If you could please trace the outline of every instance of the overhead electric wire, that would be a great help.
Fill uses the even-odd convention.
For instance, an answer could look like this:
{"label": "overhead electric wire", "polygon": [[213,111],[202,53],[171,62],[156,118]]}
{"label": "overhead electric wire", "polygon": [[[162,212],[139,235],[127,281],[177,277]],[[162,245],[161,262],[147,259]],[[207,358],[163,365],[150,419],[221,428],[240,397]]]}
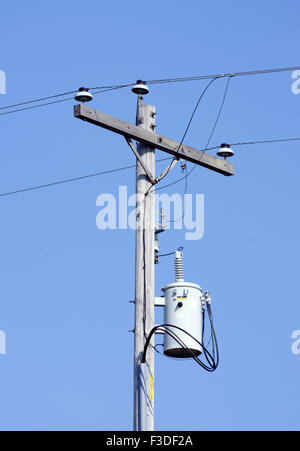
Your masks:
{"label": "overhead electric wire", "polygon": [[93,96],[95,94],[99,94],[99,93],[111,91],[121,89],[130,86],[132,86],[132,84],[122,84],[124,85],[119,85],[113,86],[102,88],[101,87],[97,88],[92,88],[95,89],[99,89],[96,91],[92,92]]}
{"label": "overhead electric wire", "polygon": [[[181,81],[189,81],[207,79],[212,79],[208,84],[200,96],[192,113],[189,121],[178,148],[180,148],[188,131],[199,104],[208,87],[218,78],[228,77],[223,99],[217,117],[205,148],[201,151],[214,150],[219,148],[219,146],[208,147],[216,127],[222,111],[227,93],[230,81],[232,77],[248,75],[255,75],[290,71],[300,69],[300,66],[261,70],[214,75],[206,75],[202,76],[155,80],[150,80],[145,83],[149,84],[162,83]],[[9,192],[0,194],[1,197],[51,186],[83,179],[121,170],[130,168],[136,165],[110,170],[88,175],[59,181]],[[300,141],[300,136],[293,138],[289,138],[251,141],[245,142],[231,143],[230,146],[237,146],[285,142],[296,141]],[[2,112],[0,116],[22,111],[42,107],[75,99],[72,97],[58,100],[50,102],[34,105],[28,107]],[[24,105],[62,96],[78,92],[76,91],[71,91],[24,102],[16,104],[0,107],[0,110],[12,108],[18,106]],[[100,89],[94,92],[93,94],[103,93],[109,91],[120,89],[126,87],[133,86],[134,83],[129,83],[111,86],[99,86],[89,89],[93,90]],[[187,178],[195,168],[195,165],[189,173],[175,181],[156,189],[159,190],[176,184],[182,180],[186,179],[186,185],[185,192],[187,187]],[[174,157],[171,163],[160,180],[167,175],[176,157]],[[171,158],[166,158],[156,161],[163,161]]]}
{"label": "overhead electric wire", "polygon": [[[58,181],[36,186],[31,187],[3,193],[0,193],[0,197],[2,197],[24,192],[38,189],[52,186],[70,182],[76,181],[88,178],[102,175],[132,168],[136,167],[135,165],[131,165],[109,170],[87,175],[77,177]],[[271,140],[264,140],[254,141],[235,143],[229,144],[232,146],[253,145],[257,144],[272,143],[289,142],[296,141],[300,141],[300,137],[296,137],[294,138],[287,138]],[[171,186],[177,183],[186,178],[185,176],[173,182],[158,188],[157,190]],[[171,157],[168,157],[157,160],[157,162],[164,161],[171,159]],[[211,147],[205,150],[211,150],[220,148],[216,145],[215,147]]]}
{"label": "overhead electric wire", "polygon": [[[58,100],[50,102],[44,103],[39,103],[36,105],[34,105],[27,107],[11,110],[0,113],[0,116],[7,115],[13,113],[32,109],[50,105],[58,103],[60,103],[71,100],[74,100],[74,97],[69,97],[67,98]],[[120,86],[113,87],[109,87],[92,93],[93,95],[110,91],[120,89],[124,87],[126,87],[126,85],[118,85]],[[23,105],[35,102],[39,100],[31,100],[33,101],[29,101],[17,104],[15,106],[19,105]],[[1,110],[12,107],[12,106],[1,107],[0,110]],[[61,96],[65,94],[58,94],[58,95],[47,98],[51,98]]]}
{"label": "overhead electric wire", "polygon": [[[74,91],[70,91],[49,96],[39,98],[22,102],[14,104],[4,106],[0,107],[0,111],[1,110],[9,109],[28,104],[40,102],[54,98],[60,97],[68,95],[77,93],[79,91],[77,90],[72,90]],[[131,85],[126,85],[122,84],[124,85],[106,86],[100,86],[93,88],[87,88],[90,90],[98,90],[97,92],[93,92],[93,94],[98,94],[96,93],[101,92],[104,90],[106,91],[118,89],[124,87],[130,86]],[[74,97],[73,97],[69,99],[74,99]]]}
{"label": "overhead electric wire", "polygon": [[224,77],[229,77],[236,76],[234,77],[245,76],[258,75],[275,73],[292,71],[300,69],[300,66],[290,66],[292,67],[287,67],[270,69],[256,70],[239,72],[225,73],[218,74],[202,75],[189,77],[185,77],[169,78],[157,80],[149,80],[145,82],[148,84],[160,84],[165,83],[184,82],[201,80],[217,78]]}
{"label": "overhead electric wire", "polygon": [[[90,90],[94,90],[92,91],[99,90],[104,90],[102,89],[108,90],[112,90],[126,87],[130,87],[136,84],[134,83],[129,83],[125,84],[123,83],[121,84],[115,85],[99,86],[88,88]],[[94,91],[93,94],[95,93]]]}
{"label": "overhead electric wire", "polygon": [[[154,85],[155,84],[163,84],[179,82],[185,82],[219,78],[246,76],[266,74],[285,72],[299,70],[300,66],[292,66],[290,67],[286,67],[271,69],[256,70],[240,72],[226,73],[203,75],[184,77],[170,78],[151,80],[146,81],[145,83]],[[67,95],[76,93],[78,90],[71,90],[71,91],[55,94],[50,96],[46,96],[6,106],[0,107],[0,110],[5,110],[28,104],[35,103]],[[94,92],[91,94],[95,94],[102,92],[133,86],[136,83],[124,83],[116,85],[99,86],[86,88],[93,91],[99,90],[98,92]],[[31,108],[23,108],[4,113],[0,113],[2,115],[26,110]],[[50,105],[54,103],[59,103],[60,101],[49,102],[35,106],[37,107]],[[63,99],[62,101],[74,99],[73,98]]]}
{"label": "overhead electric wire", "polygon": [[219,78],[220,77],[216,77],[212,79],[206,86],[199,97],[191,115],[186,128],[179,145],[178,147],[178,151],[182,145],[187,134],[191,125],[192,121],[200,103],[206,92],[213,82]]}
{"label": "overhead electric wire", "polygon": [[[212,138],[212,137],[217,125],[223,109],[226,97],[227,97],[229,85],[230,81],[233,76],[233,75],[229,76],[226,84],[224,93],[220,107],[218,111],[216,119],[209,137],[204,150],[203,151],[204,153],[207,149],[208,151],[208,146]],[[187,168],[185,176],[180,178],[175,181],[163,186],[158,188],[158,189],[162,189],[173,185],[176,184],[182,180],[185,180],[185,189],[184,194],[186,193],[187,189],[187,179],[194,170],[196,166],[195,164],[187,174]],[[171,222],[177,222],[180,220],[175,220],[173,221],[168,221]],[[184,216],[184,212],[181,219],[181,221]],[[213,81],[217,78],[215,78],[211,81]],[[191,121],[191,119],[189,123],[190,125]]]}
{"label": "overhead electric wire", "polygon": [[0,110],[8,109],[13,108],[24,105],[43,101],[71,94],[78,92],[76,91],[70,91],[68,92],[62,93],[49,96],[36,99],[22,102],[10,105],[5,105],[7,106],[0,107]]}
{"label": "overhead electric wire", "polygon": [[[223,109],[226,98],[228,91],[230,81],[233,77],[235,75],[230,75],[232,76],[228,76],[227,82],[225,88],[224,94],[222,100],[216,119],[209,137],[203,152],[206,152],[210,143],[214,133],[220,117]],[[186,182],[185,193],[187,189],[187,179],[190,175],[195,169],[197,165],[195,164],[194,164],[191,170],[185,175]]]}
{"label": "overhead electric wire", "polygon": [[[235,146],[252,145],[259,144],[274,143],[289,142],[296,141],[300,141],[300,137],[295,137],[291,138],[286,138],[276,139],[262,140],[250,141],[246,142],[230,143],[230,146]],[[217,145],[219,146],[210,147],[205,150],[214,150],[219,148],[221,146]]]}
{"label": "overhead electric wire", "polygon": [[[107,174],[129,169],[134,168],[136,167],[135,163],[134,165],[131,165],[113,169],[99,172],[82,176],[66,179],[61,180],[40,185],[30,187],[3,193],[0,193],[0,197],[3,197],[16,194],[34,190],[40,189],[57,185],[76,181]],[[157,160],[157,162],[164,161],[170,159],[170,157],[169,157]]]}
{"label": "overhead electric wire", "polygon": [[[265,140],[253,141],[247,142],[231,143],[230,146],[235,146],[252,145],[270,143],[278,143],[285,142],[300,141],[300,137],[296,137],[294,138],[285,138],[281,139]],[[161,189],[169,187],[178,183],[181,181],[186,179],[186,175],[176,180],[175,181],[158,188],[155,190],[157,191]],[[202,150],[203,152],[206,151],[219,149],[220,145],[212,147],[210,147]]]}
{"label": "overhead electric wire", "polygon": [[[163,257],[173,255],[177,252],[176,251],[174,251],[169,253],[163,254],[159,254],[156,256],[160,257]],[[179,251],[179,252],[183,250],[184,248],[185,247],[181,246],[177,248],[177,251]]]}
{"label": "overhead electric wire", "polygon": [[216,118],[215,122],[208,140],[206,144],[205,149],[207,149],[211,141],[212,137],[214,133],[220,117],[222,112],[227,95],[230,81],[231,81],[232,77],[233,76],[229,76],[226,84],[224,93],[220,107]]}
{"label": "overhead electric wire", "polygon": [[[179,151],[182,145],[191,125],[192,121],[200,103],[204,96],[206,92],[212,84],[218,77],[216,77],[208,83],[200,95],[191,114],[185,130],[180,142],[177,148],[177,151]],[[158,177],[159,181],[166,177],[172,167],[173,162],[179,159],[175,156],[165,172],[164,173],[162,177]],[[156,189],[157,190],[161,189],[164,187]],[[148,191],[152,188],[151,186]],[[146,196],[148,193],[147,191]]]}
{"label": "overhead electric wire", "polygon": [[0,113],[0,116],[2,116],[14,113],[32,109],[39,108],[44,106],[48,106],[54,104],[61,103],[70,100],[74,100],[74,98],[72,97],[70,98],[62,99],[50,102],[34,105],[27,107],[25,107],[8,111],[7,111]]}

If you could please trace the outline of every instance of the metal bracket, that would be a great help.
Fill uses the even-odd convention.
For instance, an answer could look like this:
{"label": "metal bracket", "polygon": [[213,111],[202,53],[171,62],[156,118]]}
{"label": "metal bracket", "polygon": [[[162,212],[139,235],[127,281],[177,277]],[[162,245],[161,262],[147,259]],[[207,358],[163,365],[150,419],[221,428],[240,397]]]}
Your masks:
{"label": "metal bracket", "polygon": [[161,297],[155,297],[154,304],[155,306],[164,307],[165,307],[165,299],[162,295]]}
{"label": "metal bracket", "polygon": [[148,169],[146,165],[145,165],[136,149],[133,144],[130,138],[124,136],[125,140],[132,150],[139,162],[146,173],[151,183],[154,184],[156,183],[151,173]]}
{"label": "metal bracket", "polygon": [[203,311],[205,309],[205,305],[208,304],[210,305],[212,300],[211,297],[211,296],[209,291],[206,291],[201,298],[202,307]]}
{"label": "metal bracket", "polygon": [[174,158],[170,164],[154,181],[155,185],[157,183],[169,173],[173,167],[177,164],[178,160],[177,158]]}

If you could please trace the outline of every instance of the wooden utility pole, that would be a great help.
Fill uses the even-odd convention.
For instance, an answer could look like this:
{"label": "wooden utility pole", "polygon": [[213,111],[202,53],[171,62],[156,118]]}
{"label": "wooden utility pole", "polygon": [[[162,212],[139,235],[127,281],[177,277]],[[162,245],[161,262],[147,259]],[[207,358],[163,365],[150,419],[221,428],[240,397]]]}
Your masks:
{"label": "wooden utility pole", "polygon": [[[162,150],[172,155],[177,159],[181,158],[226,176],[233,176],[235,167],[225,159],[218,158],[155,133],[155,119],[156,111],[154,106],[144,104],[142,96],[138,95],[136,126],[81,104],[75,105],[74,110],[74,116],[82,120],[86,121],[124,136],[136,157],[136,273],[135,292],[134,363],[134,431],[154,431],[154,348],[150,346],[145,362],[141,362],[146,340],[154,326],[154,306],[163,304],[155,304],[154,283],[154,254],[155,220],[154,186],[170,168],[155,180],[155,148]],[[138,141],[137,149],[133,146],[131,139]],[[154,338],[149,344],[154,346]],[[149,92],[147,87],[145,93]]]}
{"label": "wooden utility pole", "polygon": [[[136,167],[136,244],[135,297],[134,360],[134,430],[138,431],[145,430],[154,430],[154,391],[153,387],[154,379],[154,351],[150,347],[146,362],[141,362],[145,344],[147,337],[154,326],[154,244],[155,222],[154,188],[145,171],[145,166],[154,177],[155,171],[155,148],[138,142],[137,149],[141,162],[137,158]],[[142,96],[138,96],[136,125],[153,133],[155,125],[155,107],[150,105],[144,105]]]}

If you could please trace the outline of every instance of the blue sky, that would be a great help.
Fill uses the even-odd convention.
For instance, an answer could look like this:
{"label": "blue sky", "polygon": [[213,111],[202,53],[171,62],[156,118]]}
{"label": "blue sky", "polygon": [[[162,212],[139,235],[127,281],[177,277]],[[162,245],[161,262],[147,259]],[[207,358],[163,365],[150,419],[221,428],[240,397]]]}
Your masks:
{"label": "blue sky", "polygon": [[[135,190],[135,173],[135,169],[0,198],[1,219],[0,294],[0,328],[7,336],[7,355],[0,355],[0,429],[79,429],[128,430],[132,428],[133,335],[127,331],[133,327],[133,306],[127,302],[134,297],[134,232],[130,230],[99,230],[96,226],[96,199],[102,192],[117,195],[119,186],[127,186],[130,195]],[[298,291],[299,263],[299,143],[293,142],[237,147],[234,159],[236,176],[228,178],[199,167],[190,176],[187,192],[205,194],[205,234],[201,241],[185,241],[185,230],[171,230],[161,235],[161,252],[169,252],[184,245],[185,279],[210,290],[220,353],[220,366],[214,374],[206,374],[191,361],[177,361],[160,356],[156,358],[155,385],[156,430],[299,429],[299,384],[300,356],[291,352],[291,333],[300,328],[300,311]],[[158,79],[299,65],[299,3],[293,0],[239,2],[235,1],[152,1],[149,5],[132,1],[56,1],[16,1],[1,3],[1,50],[0,69],[7,74],[7,94],[0,96],[0,106],[90,86],[133,82],[138,79]],[[121,137],[73,118],[73,101],[0,117],[1,142],[0,193],[134,164],[134,157]],[[293,95],[291,72],[269,75],[235,78],[231,82],[221,118],[211,144],[292,137],[299,136],[300,96]],[[193,107],[206,81],[152,86],[146,101],[157,106],[157,132],[180,141]],[[222,99],[226,80],[218,80],[208,91],[193,121],[185,143],[200,149],[205,145]],[[135,122],[135,98],[129,88],[95,96],[91,106],[127,121]],[[173,258],[163,258],[156,269],[156,294],[173,279]],[[181,183],[165,189],[166,193],[182,193],[185,185]],[[169,183],[182,175],[178,166],[168,176]],[[158,163],[157,171],[164,169],[166,163]]]}

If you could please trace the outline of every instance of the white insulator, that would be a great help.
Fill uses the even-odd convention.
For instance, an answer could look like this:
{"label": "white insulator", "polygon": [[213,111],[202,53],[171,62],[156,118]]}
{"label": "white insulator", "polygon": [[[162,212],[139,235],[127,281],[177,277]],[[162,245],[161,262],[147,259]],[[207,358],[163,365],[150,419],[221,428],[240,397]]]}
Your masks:
{"label": "white insulator", "polygon": [[179,282],[184,281],[183,266],[182,258],[182,254],[180,251],[176,251],[175,254],[175,282]]}
{"label": "white insulator", "polygon": [[132,87],[132,92],[140,96],[145,95],[149,93],[149,89],[145,83],[141,80],[137,80],[136,84]]}
{"label": "white insulator", "polygon": [[88,88],[80,87],[78,92],[77,92],[75,96],[75,100],[83,103],[91,101],[93,99],[93,95],[89,92]]}

